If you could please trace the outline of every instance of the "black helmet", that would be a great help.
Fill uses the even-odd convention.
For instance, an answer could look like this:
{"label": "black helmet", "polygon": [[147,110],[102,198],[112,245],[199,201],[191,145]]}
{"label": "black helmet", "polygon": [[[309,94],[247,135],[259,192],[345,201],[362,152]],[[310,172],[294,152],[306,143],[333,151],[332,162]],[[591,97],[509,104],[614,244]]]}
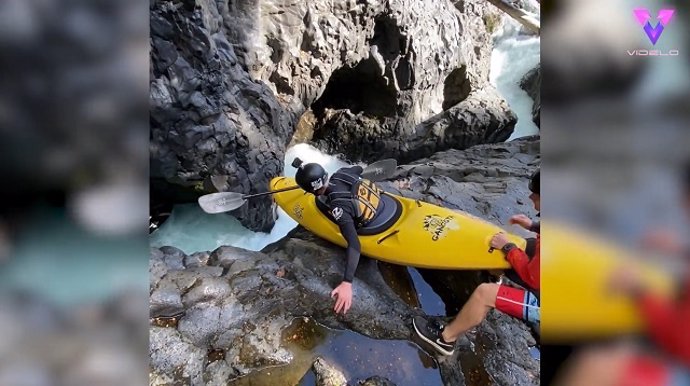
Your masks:
{"label": "black helmet", "polygon": [[531,177],[531,179],[528,187],[531,192],[535,194],[540,194],[540,169],[537,169]]}
{"label": "black helmet", "polygon": [[305,192],[313,193],[326,185],[328,177],[328,174],[322,166],[315,163],[303,164],[303,161],[296,157],[292,162],[292,166],[298,169],[296,173],[296,182]]}

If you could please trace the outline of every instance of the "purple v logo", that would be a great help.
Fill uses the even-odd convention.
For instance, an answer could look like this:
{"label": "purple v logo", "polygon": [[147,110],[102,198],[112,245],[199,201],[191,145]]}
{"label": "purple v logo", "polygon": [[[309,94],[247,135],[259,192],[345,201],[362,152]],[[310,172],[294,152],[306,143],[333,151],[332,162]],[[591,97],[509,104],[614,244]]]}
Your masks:
{"label": "purple v logo", "polygon": [[645,32],[653,45],[655,45],[660,37],[664,29],[664,27],[668,25],[675,11],[671,9],[663,9],[658,12],[657,19],[659,21],[653,28],[650,22],[651,16],[650,11],[645,8],[638,8],[633,11],[633,13],[639,24],[642,25]]}

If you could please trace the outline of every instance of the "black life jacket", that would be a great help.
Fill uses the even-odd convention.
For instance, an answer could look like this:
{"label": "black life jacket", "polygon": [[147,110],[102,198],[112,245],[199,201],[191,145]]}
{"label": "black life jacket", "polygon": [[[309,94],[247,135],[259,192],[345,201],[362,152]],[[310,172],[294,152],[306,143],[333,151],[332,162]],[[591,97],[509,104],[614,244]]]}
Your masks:
{"label": "black life jacket", "polygon": [[335,207],[338,203],[342,203],[346,205],[352,204],[355,209],[355,224],[357,228],[365,226],[375,218],[381,198],[381,191],[375,184],[370,181],[357,176],[342,172],[336,172],[331,176],[331,180],[342,182],[350,187],[350,191],[332,192],[328,194],[328,200],[331,207]]}

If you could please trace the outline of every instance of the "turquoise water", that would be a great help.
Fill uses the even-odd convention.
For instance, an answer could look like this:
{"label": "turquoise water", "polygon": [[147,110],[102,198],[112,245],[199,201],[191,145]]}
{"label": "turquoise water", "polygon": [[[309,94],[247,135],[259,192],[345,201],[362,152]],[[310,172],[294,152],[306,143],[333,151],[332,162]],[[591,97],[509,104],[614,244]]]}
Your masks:
{"label": "turquoise water", "polygon": [[148,264],[149,252],[148,243],[145,237],[125,237],[109,238],[93,235],[76,225],[62,209],[42,208],[29,216],[25,230],[19,232],[12,255],[7,262],[0,264],[0,291],[25,291],[41,297],[57,305],[68,305],[91,302],[100,302],[122,291],[139,291],[143,294],[148,293]]}
{"label": "turquoise water", "polygon": [[282,209],[278,209],[278,219],[270,233],[254,232],[246,228],[235,218],[227,214],[207,214],[196,204],[175,205],[171,215],[160,228],[150,235],[150,247],[174,246],[189,254],[201,251],[211,251],[223,245],[230,245],[250,250],[258,251],[271,243],[279,240],[297,225]]}

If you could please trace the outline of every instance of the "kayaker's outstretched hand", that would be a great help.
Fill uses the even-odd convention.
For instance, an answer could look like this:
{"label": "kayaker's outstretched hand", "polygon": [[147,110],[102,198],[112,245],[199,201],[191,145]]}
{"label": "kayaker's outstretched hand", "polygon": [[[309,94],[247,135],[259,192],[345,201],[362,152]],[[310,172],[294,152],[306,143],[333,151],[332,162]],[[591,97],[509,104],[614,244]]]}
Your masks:
{"label": "kayaker's outstretched hand", "polygon": [[337,300],[336,301],[334,308],[335,313],[340,313],[345,314],[350,308],[352,304],[352,284],[348,282],[344,281],[331,292],[331,297]]}
{"label": "kayaker's outstretched hand", "polygon": [[525,215],[523,214],[513,215],[509,220],[509,224],[516,224],[528,230],[530,229],[533,223],[531,219]]}

